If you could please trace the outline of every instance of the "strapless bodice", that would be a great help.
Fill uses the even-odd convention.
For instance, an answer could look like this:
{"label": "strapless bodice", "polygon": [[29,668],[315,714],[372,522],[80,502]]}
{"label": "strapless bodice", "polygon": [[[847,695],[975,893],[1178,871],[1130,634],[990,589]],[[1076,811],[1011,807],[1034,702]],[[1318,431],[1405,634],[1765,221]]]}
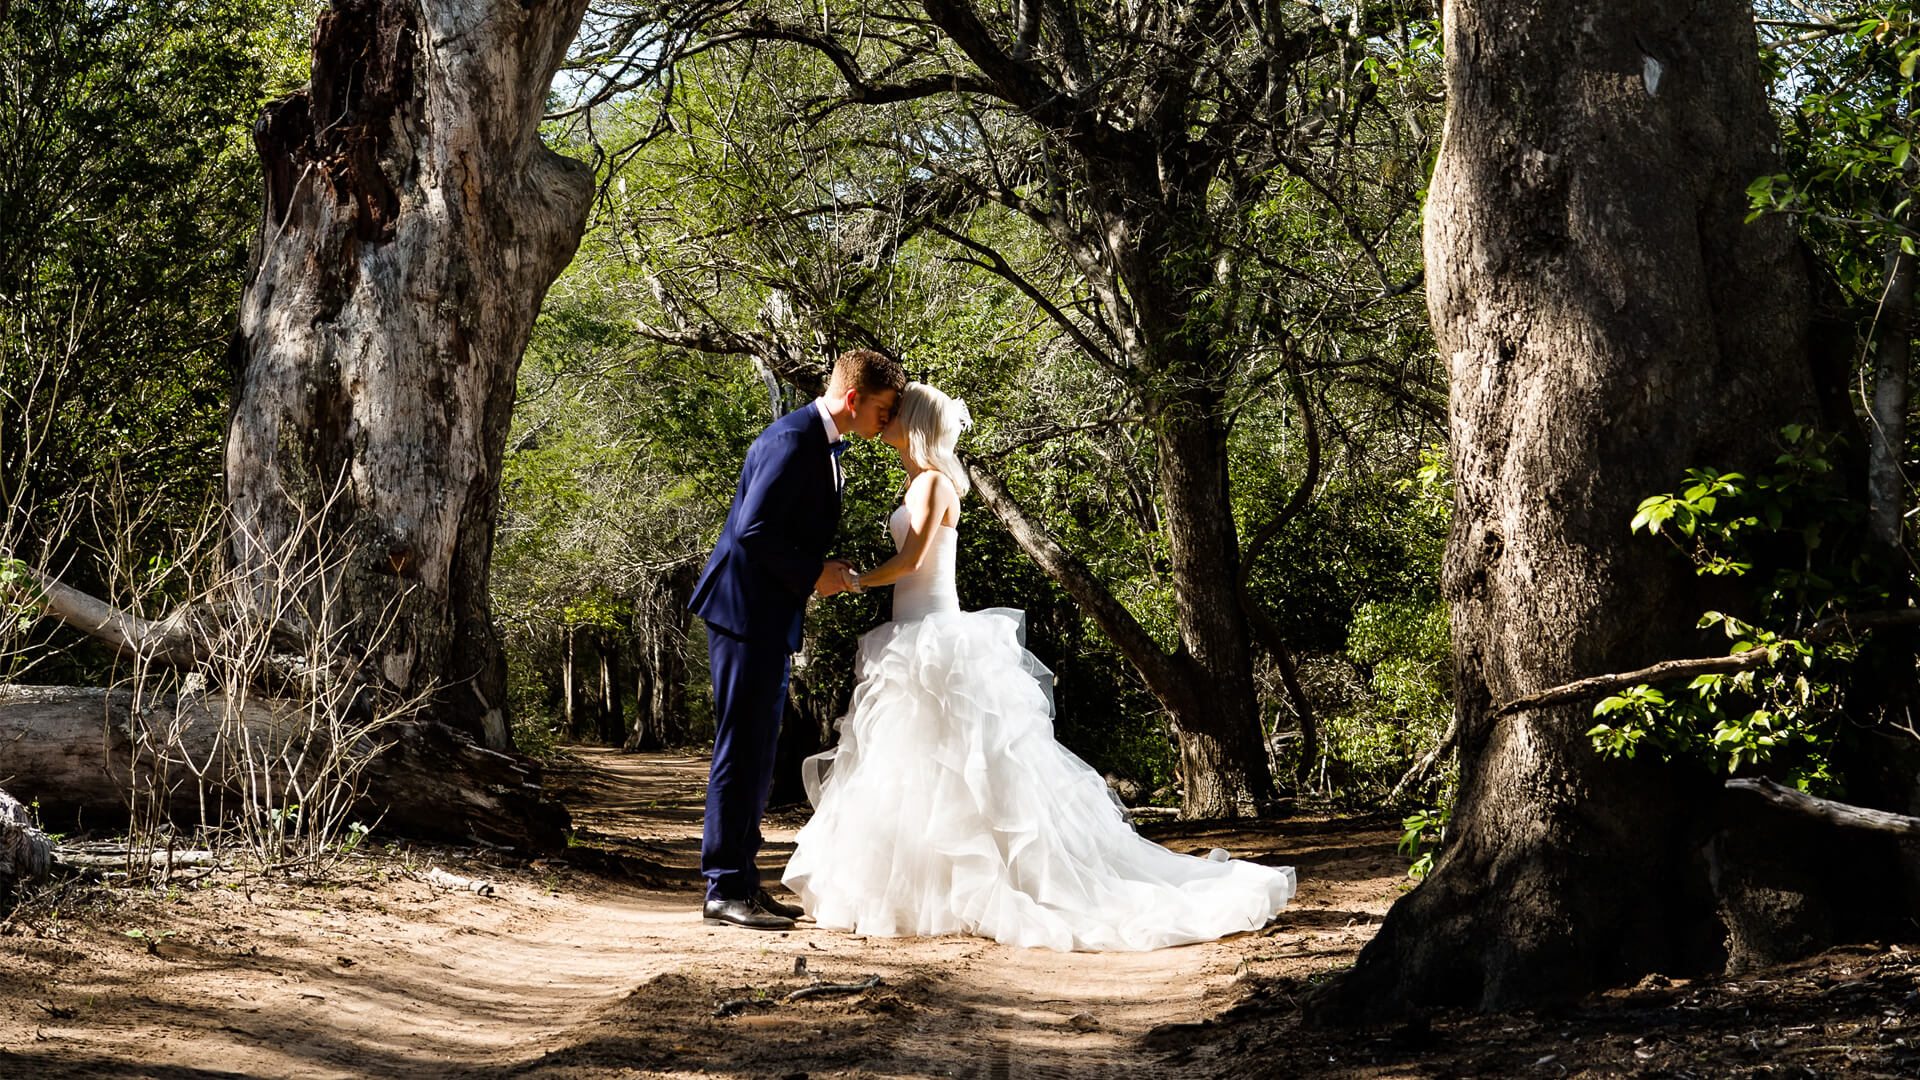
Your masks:
{"label": "strapless bodice", "polygon": [[[897,580],[893,587],[893,617],[895,621],[911,621],[935,612],[959,611],[955,573],[957,554],[957,528],[942,525],[935,527],[933,537],[920,568]],[[897,550],[904,544],[909,528],[909,512],[904,505],[895,510],[889,519],[889,529]]]}

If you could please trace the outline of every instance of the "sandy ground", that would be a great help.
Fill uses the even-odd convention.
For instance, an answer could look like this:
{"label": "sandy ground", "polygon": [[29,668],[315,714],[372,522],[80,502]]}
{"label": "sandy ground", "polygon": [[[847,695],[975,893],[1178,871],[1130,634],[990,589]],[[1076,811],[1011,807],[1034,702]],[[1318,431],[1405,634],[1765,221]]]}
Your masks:
{"label": "sandy ground", "polygon": [[[1148,954],[1069,954],[1013,949],[974,938],[862,939],[806,926],[784,935],[705,926],[698,918],[697,853],[705,758],[584,751],[554,777],[574,809],[580,844],[567,857],[526,863],[476,853],[405,849],[358,864],[324,887],[221,874],[166,891],[82,889],[26,907],[0,929],[0,1077],[670,1077],[1172,1077],[1210,1075],[1221,1064],[1215,1051],[1180,1037],[1265,986],[1296,983],[1348,963],[1405,884],[1391,823],[1292,819],[1230,830],[1175,826],[1147,831],[1178,851],[1225,847],[1240,857],[1299,868],[1301,895],[1265,932]],[[419,879],[430,863],[497,882],[495,898],[438,889]],[[804,817],[792,812],[770,819],[764,866],[774,878]],[[855,983],[877,975],[881,984],[863,993],[779,1000],[812,982]]]}

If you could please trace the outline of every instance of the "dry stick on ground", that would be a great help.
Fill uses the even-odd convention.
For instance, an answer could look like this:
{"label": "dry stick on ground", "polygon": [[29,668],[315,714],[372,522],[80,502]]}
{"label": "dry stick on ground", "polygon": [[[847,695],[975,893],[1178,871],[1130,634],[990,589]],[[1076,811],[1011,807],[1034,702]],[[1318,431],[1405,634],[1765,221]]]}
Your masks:
{"label": "dry stick on ground", "polygon": [[788,993],[781,1000],[788,1003],[814,997],[865,992],[882,984],[882,977],[876,974],[861,982],[840,984],[818,983]]}
{"label": "dry stick on ground", "polygon": [[159,849],[148,851],[131,848],[105,852],[84,852],[55,848],[54,859],[59,866],[78,868],[103,869],[125,868],[131,864],[144,863],[157,870],[192,867],[216,867],[221,863],[218,854],[210,850],[173,850]]}
{"label": "dry stick on ground", "polygon": [[451,873],[432,866],[422,876],[422,880],[437,887],[457,891],[471,892],[483,897],[492,898],[496,896],[497,890],[496,886],[490,879],[477,879]]}
{"label": "dry stick on ground", "polygon": [[[1577,680],[1508,701],[1495,710],[1494,717],[1504,717],[1520,711],[1585,700],[1631,686],[1705,674],[1728,673],[1763,667],[1772,662],[1767,649],[1755,649],[1745,652],[1722,656],[1669,660],[1630,672],[1598,675]],[[1849,631],[1858,631],[1920,624],[1920,607],[1859,614],[1841,614],[1820,621],[1808,630],[1805,639],[1811,643],[1829,639]]]}
{"label": "dry stick on ground", "polygon": [[748,1007],[773,1008],[777,1003],[769,998],[738,998],[724,1001],[718,1003],[712,1015],[715,1018],[726,1018],[736,1015]]}

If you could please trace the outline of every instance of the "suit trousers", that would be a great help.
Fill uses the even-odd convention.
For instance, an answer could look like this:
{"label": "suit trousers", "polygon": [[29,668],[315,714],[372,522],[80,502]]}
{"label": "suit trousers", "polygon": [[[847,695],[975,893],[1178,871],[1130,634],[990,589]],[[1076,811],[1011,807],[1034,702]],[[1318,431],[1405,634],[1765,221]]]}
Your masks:
{"label": "suit trousers", "polygon": [[762,843],[761,826],[771,783],[792,658],[784,639],[744,639],[708,626],[708,635],[716,729],[703,827],[702,868],[708,900],[751,899],[761,886],[755,858]]}

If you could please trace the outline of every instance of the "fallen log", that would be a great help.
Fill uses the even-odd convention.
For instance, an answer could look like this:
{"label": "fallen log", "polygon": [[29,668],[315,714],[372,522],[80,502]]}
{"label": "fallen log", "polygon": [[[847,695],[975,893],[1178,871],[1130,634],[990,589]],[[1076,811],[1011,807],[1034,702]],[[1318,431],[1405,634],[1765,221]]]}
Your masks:
{"label": "fallen log", "polygon": [[32,817],[25,806],[4,790],[0,790],[0,904],[10,903],[20,886],[30,884],[45,878],[50,870],[52,847],[48,836],[34,825]]}
{"label": "fallen log", "polygon": [[1920,817],[1867,808],[1814,796],[1765,778],[1743,778],[1726,781],[1725,786],[1728,790],[1751,793],[1782,807],[1832,826],[1887,833],[1909,839],[1920,839]]}
{"label": "fallen log", "polygon": [[[62,687],[0,686],[0,778],[21,798],[40,801],[43,820],[82,827],[123,823],[139,810],[185,826],[227,823],[250,804],[245,792],[284,792],[312,779],[296,773],[326,762],[328,747],[296,703],[254,697],[233,717],[220,696],[166,697],[136,703],[131,691]],[[541,790],[538,766],[529,760],[485,749],[444,724],[406,720],[381,729],[352,751],[372,755],[356,776],[358,819],[402,836],[462,843],[477,840],[528,852],[563,849],[569,820],[566,809]],[[279,808],[257,794],[250,802],[263,810]]]}

